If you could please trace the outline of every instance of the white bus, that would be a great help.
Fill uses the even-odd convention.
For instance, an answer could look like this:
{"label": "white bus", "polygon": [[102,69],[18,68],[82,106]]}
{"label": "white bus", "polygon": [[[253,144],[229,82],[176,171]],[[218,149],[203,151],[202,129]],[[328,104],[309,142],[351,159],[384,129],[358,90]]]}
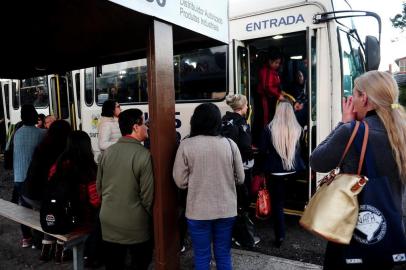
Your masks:
{"label": "white bus", "polygon": [[[352,94],[353,80],[365,71],[378,68],[380,59],[379,45],[380,31],[380,18],[375,13],[351,11],[348,1],[322,0],[309,1],[289,0],[250,0],[230,0],[229,7],[230,25],[230,39],[229,54],[233,56],[229,60],[230,92],[234,91],[249,96],[253,113],[251,120],[254,143],[258,140],[257,134],[261,132],[262,126],[257,124],[256,117],[260,108],[257,95],[258,71],[264,64],[267,54],[271,51],[278,51],[283,55],[282,64],[280,69],[281,89],[290,94],[296,73],[300,70],[305,76],[308,107],[304,124],[305,138],[302,148],[304,160],[308,160],[311,150],[324,139],[341,119],[341,98]],[[296,174],[295,181],[287,183],[286,211],[293,214],[300,214],[315,188],[316,176],[309,167],[308,172]],[[363,32],[366,24],[369,33]]]}
{"label": "white bus", "polygon": [[22,104],[33,104],[39,114],[50,115],[50,114],[54,115],[60,119],[63,119],[71,123],[74,129],[77,129],[77,124],[75,121],[75,109],[76,103],[74,102],[75,94],[72,90],[70,73],[62,75],[53,75],[41,76],[19,80],[10,80],[4,79],[0,81],[2,99],[4,111],[4,115],[7,133],[11,127],[20,121],[20,112]]}
{"label": "white bus", "polygon": [[[307,160],[312,149],[327,136],[341,118],[341,98],[351,94],[354,79],[367,70],[377,68],[379,64],[380,19],[375,13],[351,11],[348,1],[324,0],[310,1],[288,0],[229,0],[230,29],[229,46],[220,46],[212,47],[205,43],[192,49],[175,46],[174,64],[176,108],[176,128],[179,139],[188,134],[190,118],[195,107],[202,102],[215,102],[223,113],[229,109],[224,100],[227,93],[240,93],[246,95],[249,99],[252,114],[249,120],[254,134],[254,145],[258,143],[258,135],[263,129],[255,124],[259,106],[257,100],[256,89],[258,71],[270,49],[278,49],[283,56],[283,62],[280,72],[282,90],[289,93],[295,73],[300,70],[305,76],[309,108],[304,127],[303,158]],[[95,155],[99,153],[97,140],[98,134],[97,128],[103,102],[107,99],[114,99],[119,102],[124,110],[128,108],[138,108],[145,112],[148,119],[147,74],[146,58],[134,57],[129,61],[76,70],[62,75],[52,75],[18,81],[8,80],[2,82],[3,105],[7,114],[6,121],[7,126],[19,121],[19,107],[25,103],[34,103],[39,113],[53,114],[62,119],[68,120],[74,128],[84,130],[90,135]],[[287,184],[286,213],[300,214],[315,188],[316,176],[309,168],[306,172],[297,174],[295,180]],[[368,34],[361,25],[366,25],[378,39]]]}

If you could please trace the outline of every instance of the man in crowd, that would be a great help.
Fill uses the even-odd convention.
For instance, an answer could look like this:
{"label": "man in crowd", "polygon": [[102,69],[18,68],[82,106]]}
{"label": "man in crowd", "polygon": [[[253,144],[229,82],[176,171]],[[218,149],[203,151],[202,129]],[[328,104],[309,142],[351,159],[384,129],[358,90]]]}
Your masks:
{"label": "man in crowd", "polygon": [[102,200],[100,216],[105,252],[106,269],[124,269],[126,253],[129,250],[136,268],[143,270],[147,270],[152,258],[152,207],[154,188],[151,158],[149,151],[140,143],[148,138],[147,128],[144,122],[142,110],[130,109],[121,113],[119,117],[119,125],[122,136],[117,143],[109,147],[104,153],[100,161],[97,179],[97,188]]}
{"label": "man in crowd", "polygon": [[[40,129],[35,126],[38,120],[38,115],[33,105],[29,104],[24,104],[21,109],[21,114],[22,126],[14,134],[13,162],[14,178],[14,188],[12,196],[12,202],[22,204],[20,205],[26,206],[24,201],[21,196],[21,191],[31,160],[32,156],[37,145],[41,142],[44,137],[46,132],[44,129]],[[30,247],[32,243],[32,236],[30,228],[23,225],[21,225],[23,237],[21,245],[24,247]]]}

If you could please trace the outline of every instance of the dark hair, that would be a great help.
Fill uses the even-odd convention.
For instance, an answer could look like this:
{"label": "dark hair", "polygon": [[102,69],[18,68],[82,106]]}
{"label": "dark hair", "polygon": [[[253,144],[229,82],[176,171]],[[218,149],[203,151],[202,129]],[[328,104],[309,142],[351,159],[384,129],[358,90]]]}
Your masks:
{"label": "dark hair", "polygon": [[143,123],[142,116],[143,114],[141,110],[137,109],[130,109],[123,111],[119,116],[119,126],[121,133],[123,136],[131,134],[132,132],[133,125],[136,124],[140,125]]}
{"label": "dark hair", "polygon": [[274,61],[278,59],[282,60],[283,58],[282,54],[277,50],[273,49],[274,50],[270,50],[268,53],[268,59],[272,61]]}
{"label": "dark hair", "polygon": [[[63,120],[55,120],[51,125],[47,131],[45,137],[38,147],[40,149],[51,156],[56,159],[59,154],[63,151],[66,145],[67,139],[71,131],[71,126],[67,121]],[[55,156],[49,153],[55,153]]]}
{"label": "dark hair", "polygon": [[30,126],[34,126],[38,121],[38,116],[37,112],[32,104],[23,104],[21,108],[21,119],[24,125]]}
{"label": "dark hair", "polygon": [[[43,179],[48,179],[48,174],[51,167],[57,160],[60,155],[64,150],[67,142],[67,138],[71,132],[71,128],[68,122],[62,120],[58,120],[53,123],[47,131],[45,137],[35,150],[33,154],[32,160],[29,168],[27,174],[27,178],[33,178],[36,184],[45,183]],[[27,186],[28,188],[31,186]]]}
{"label": "dark hair", "polygon": [[38,114],[38,120],[36,121],[41,120],[42,122],[41,126],[37,126],[40,128],[44,128],[45,126],[45,115],[41,113],[42,114]]}
{"label": "dark hair", "polygon": [[117,102],[113,100],[109,99],[110,100],[107,100],[103,103],[102,108],[101,116],[108,117],[112,117],[114,116],[114,112],[115,108]]}
{"label": "dark hair", "polygon": [[217,136],[220,134],[221,122],[221,114],[219,108],[215,105],[211,103],[203,103],[196,107],[190,121],[191,128],[190,137],[201,135]]}
{"label": "dark hair", "polygon": [[62,154],[58,158],[56,171],[55,175],[58,177],[61,177],[60,173],[66,173],[66,167],[68,167],[68,176],[76,176],[69,181],[74,181],[77,183],[87,183],[95,180],[96,175],[97,171],[97,165],[94,160],[94,155],[92,149],[90,136],[84,131],[76,130],[78,131],[72,131],[68,137],[66,147]]}

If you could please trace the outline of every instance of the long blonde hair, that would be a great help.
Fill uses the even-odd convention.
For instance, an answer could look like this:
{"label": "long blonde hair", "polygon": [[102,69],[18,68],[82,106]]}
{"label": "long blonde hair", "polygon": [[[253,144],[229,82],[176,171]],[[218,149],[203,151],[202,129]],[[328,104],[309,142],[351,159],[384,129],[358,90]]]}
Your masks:
{"label": "long blonde hair", "polygon": [[302,129],[295,116],[291,103],[283,101],[278,104],[273,120],[269,123],[267,127],[271,131],[272,139],[272,143],[276,151],[282,159],[282,165],[285,170],[293,170],[295,165],[295,158],[296,148],[300,138]]}
{"label": "long blonde hair", "polygon": [[355,80],[354,89],[359,92],[365,92],[372,106],[381,120],[387,132],[394,157],[403,183],[406,183],[406,114],[403,106],[398,104],[399,92],[398,86],[392,75],[386,72],[376,71],[369,71]]}

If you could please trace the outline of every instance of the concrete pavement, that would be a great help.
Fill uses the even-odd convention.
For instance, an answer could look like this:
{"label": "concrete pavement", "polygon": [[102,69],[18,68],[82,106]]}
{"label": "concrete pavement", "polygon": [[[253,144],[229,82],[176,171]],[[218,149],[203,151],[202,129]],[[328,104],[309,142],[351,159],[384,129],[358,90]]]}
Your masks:
{"label": "concrete pavement", "polygon": [[234,270],[284,270],[315,269],[322,269],[321,266],[282,258],[278,257],[271,256],[260,253],[249,251],[233,249],[232,252]]}
{"label": "concrete pavement", "polygon": [[[262,253],[237,249],[232,249],[233,270],[315,270],[322,269],[322,267],[318,265],[306,263],[274,256],[266,255]],[[181,255],[181,270],[189,270],[194,269],[193,257],[192,250],[190,249]],[[216,270],[216,266],[214,258],[211,263],[211,270]]]}

